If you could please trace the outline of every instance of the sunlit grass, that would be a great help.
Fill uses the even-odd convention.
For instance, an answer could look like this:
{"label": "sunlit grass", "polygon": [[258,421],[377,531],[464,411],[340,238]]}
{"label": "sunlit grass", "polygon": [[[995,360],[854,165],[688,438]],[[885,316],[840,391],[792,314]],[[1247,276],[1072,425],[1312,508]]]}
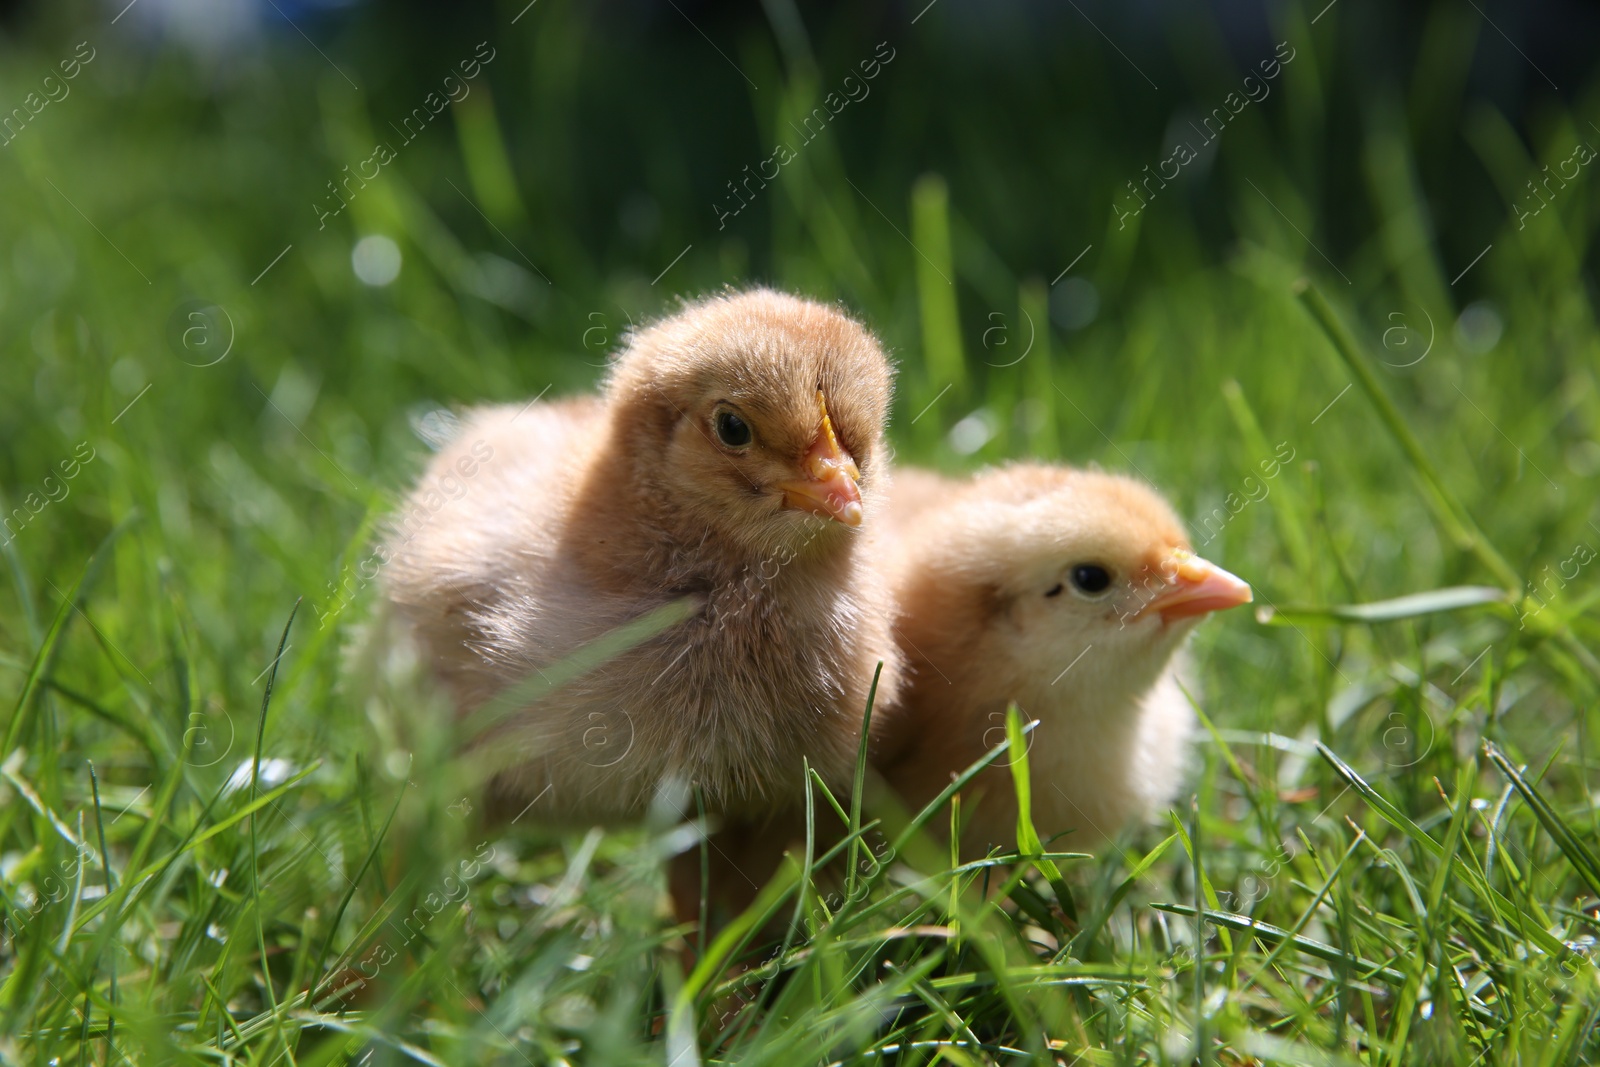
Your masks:
{"label": "sunlit grass", "polygon": [[[1362,24],[1287,8],[1278,34],[1300,50],[1268,99],[1226,129],[1209,169],[1120,229],[1111,207],[1143,165],[1167,154],[1149,86],[1081,26],[1043,52],[1020,47],[1004,104],[976,89],[974,49],[940,7],[893,39],[894,62],[722,232],[711,204],[883,39],[849,22],[805,42],[753,28],[725,47],[757,91],[693,37],[655,48],[589,23],[579,7],[515,4],[472,39],[392,42],[375,15],[323,40],[360,93],[290,35],[228,72],[202,70],[175,50],[143,55],[94,8],[51,15],[0,64],[0,102],[18,100],[87,35],[100,53],[0,156],[0,465],[7,578],[0,599],[0,1060],[24,1062],[1003,1062],[1024,1056],[1086,1062],[1575,1063],[1600,1057],[1595,789],[1600,448],[1591,262],[1598,202],[1587,172],[1522,226],[1511,206],[1543,164],[1567,158],[1594,110],[1545,101],[1532,119],[1434,93],[1471,54],[1471,11],[1429,16],[1409,97],[1363,80]],[[901,368],[891,435],[900,460],[957,469],[1024,455],[1143,474],[1171,494],[1209,556],[1253,582],[1270,622],[1238,612],[1206,624],[1195,643],[1205,730],[1185,804],[1090,859],[1048,840],[1031,862],[959,866],[871,786],[835,801],[876,858],[841,901],[819,876],[826,848],[798,857],[721,942],[674,926],[662,866],[698,836],[672,823],[601,834],[489,825],[443,715],[398,674],[349,678],[346,657],[372,604],[371,533],[425,454],[415,428],[437,406],[589,390],[627,327],[684,295],[758,280],[844,301],[882,332]],[[460,112],[432,124],[321,230],[312,204],[486,34],[498,51]],[[1198,26],[1157,81],[1208,106],[1240,80],[1212,30]],[[390,237],[403,258],[392,285],[365,286],[350,265],[357,239]],[[819,796],[820,843],[845,825]],[[1106,106],[1108,115],[1062,115],[1064,98]]]}

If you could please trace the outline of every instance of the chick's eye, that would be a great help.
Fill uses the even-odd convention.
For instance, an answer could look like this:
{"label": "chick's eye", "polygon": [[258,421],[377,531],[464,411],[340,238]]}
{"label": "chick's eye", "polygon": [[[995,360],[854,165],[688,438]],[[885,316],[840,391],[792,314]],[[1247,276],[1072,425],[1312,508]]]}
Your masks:
{"label": "chick's eye", "polygon": [[1111,576],[1107,569],[1097,564],[1080,564],[1073,567],[1070,576],[1073,586],[1082,593],[1090,595],[1098,595],[1108,589],[1112,581]]}
{"label": "chick's eye", "polygon": [[718,412],[714,419],[714,430],[720,442],[726,446],[736,448],[743,447],[751,443],[753,435],[749,425],[737,414],[731,411],[725,410]]}

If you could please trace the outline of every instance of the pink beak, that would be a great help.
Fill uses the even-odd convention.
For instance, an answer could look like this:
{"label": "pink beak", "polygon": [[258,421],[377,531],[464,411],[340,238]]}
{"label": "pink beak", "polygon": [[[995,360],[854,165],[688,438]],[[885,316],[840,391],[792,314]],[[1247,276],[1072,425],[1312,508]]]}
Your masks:
{"label": "pink beak", "polygon": [[1156,611],[1167,622],[1201,615],[1249,603],[1253,600],[1252,588],[1240,578],[1202,558],[1181,550],[1175,555],[1176,571],[1167,587],[1139,611],[1139,617]]}

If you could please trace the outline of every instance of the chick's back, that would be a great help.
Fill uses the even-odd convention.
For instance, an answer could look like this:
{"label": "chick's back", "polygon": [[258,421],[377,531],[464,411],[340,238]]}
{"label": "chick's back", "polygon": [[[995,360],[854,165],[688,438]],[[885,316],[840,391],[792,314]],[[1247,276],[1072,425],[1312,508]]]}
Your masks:
{"label": "chick's back", "polygon": [[503,686],[506,669],[515,666],[497,655],[495,606],[511,598],[527,608],[544,601],[544,615],[557,609],[563,586],[550,569],[560,550],[583,474],[598,454],[607,409],[597,396],[531,404],[486,406],[466,413],[455,437],[436,454],[391,525],[388,541],[387,596],[411,625],[436,675],[461,707],[477,705]]}

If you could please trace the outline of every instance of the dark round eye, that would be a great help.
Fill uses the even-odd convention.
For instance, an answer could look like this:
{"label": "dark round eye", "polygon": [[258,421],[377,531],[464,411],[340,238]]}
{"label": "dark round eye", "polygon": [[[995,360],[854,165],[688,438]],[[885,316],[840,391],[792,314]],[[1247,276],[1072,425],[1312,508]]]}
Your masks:
{"label": "dark round eye", "polygon": [[743,447],[751,443],[753,436],[750,427],[738,414],[728,410],[718,411],[714,419],[714,426],[717,437],[726,446],[736,448]]}
{"label": "dark round eye", "polygon": [[1075,588],[1084,594],[1096,595],[1105,591],[1111,584],[1111,574],[1103,567],[1096,564],[1079,564],[1072,569],[1070,577]]}

